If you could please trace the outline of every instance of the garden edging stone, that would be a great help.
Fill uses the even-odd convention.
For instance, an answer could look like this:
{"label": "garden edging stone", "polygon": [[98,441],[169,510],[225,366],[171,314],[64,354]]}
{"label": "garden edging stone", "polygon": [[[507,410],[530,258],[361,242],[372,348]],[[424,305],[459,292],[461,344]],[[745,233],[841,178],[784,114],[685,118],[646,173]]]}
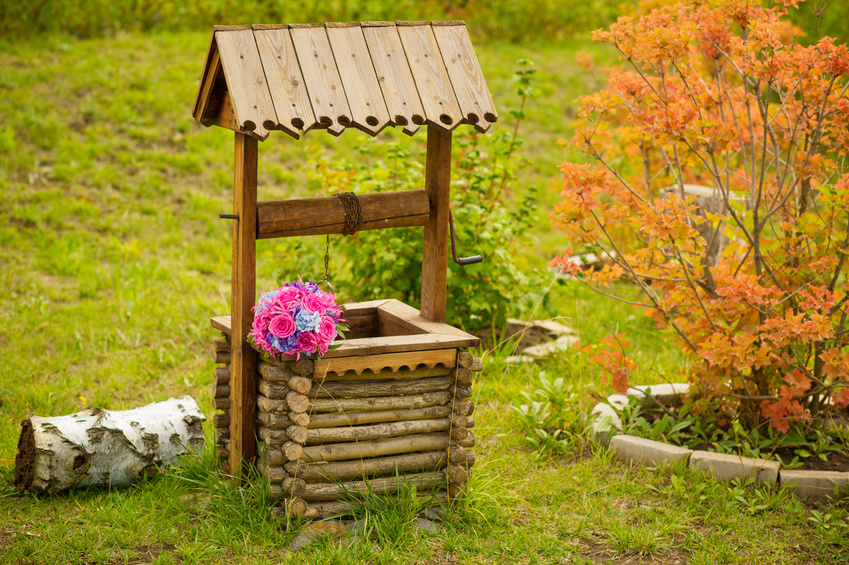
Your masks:
{"label": "garden edging stone", "polygon": [[773,484],[778,482],[780,462],[744,457],[734,455],[703,451],[695,451],[691,457],[689,465],[691,471],[711,474],[720,481],[729,482],[737,478],[741,479],[751,477],[755,479],[759,484]]}
{"label": "garden edging stone", "polygon": [[616,457],[623,461],[657,465],[665,463],[672,463],[678,461],[687,461],[693,451],[688,449],[631,435],[616,435],[610,439],[610,446]]}
{"label": "garden edging stone", "polygon": [[821,471],[797,470],[790,469],[779,471],[779,479],[781,484],[785,486],[797,496],[807,498],[822,498],[834,495],[836,487],[843,491],[849,491],[849,472]]}

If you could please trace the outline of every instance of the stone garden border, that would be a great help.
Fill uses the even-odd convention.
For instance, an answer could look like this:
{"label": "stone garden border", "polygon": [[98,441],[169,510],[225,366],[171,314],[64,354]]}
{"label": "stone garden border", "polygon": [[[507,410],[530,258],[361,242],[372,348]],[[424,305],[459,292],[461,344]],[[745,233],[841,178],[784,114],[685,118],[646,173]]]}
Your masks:
{"label": "stone garden border", "polygon": [[691,471],[713,475],[721,481],[729,482],[736,478],[742,479],[753,478],[760,484],[783,484],[797,496],[810,499],[824,499],[835,494],[835,487],[840,487],[839,497],[849,496],[849,472],[813,471],[782,469],[779,462],[689,449],[622,433],[622,423],[615,409],[628,404],[628,396],[648,397],[649,402],[670,406],[680,404],[682,395],[690,389],[687,383],[671,383],[648,386],[632,386],[627,395],[614,394],[608,397],[607,402],[597,403],[593,409],[592,440],[599,445],[611,449],[615,457],[625,462],[653,465],[685,461]]}

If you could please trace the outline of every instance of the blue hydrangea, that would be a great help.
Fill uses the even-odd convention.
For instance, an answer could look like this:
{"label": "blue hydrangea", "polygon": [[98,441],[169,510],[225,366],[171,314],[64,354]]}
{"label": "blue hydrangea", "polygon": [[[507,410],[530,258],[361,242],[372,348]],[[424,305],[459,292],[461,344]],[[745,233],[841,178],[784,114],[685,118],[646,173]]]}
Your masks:
{"label": "blue hydrangea", "polygon": [[317,313],[312,313],[305,309],[301,309],[295,316],[295,321],[297,329],[302,332],[307,331],[317,331],[319,324],[321,315]]}

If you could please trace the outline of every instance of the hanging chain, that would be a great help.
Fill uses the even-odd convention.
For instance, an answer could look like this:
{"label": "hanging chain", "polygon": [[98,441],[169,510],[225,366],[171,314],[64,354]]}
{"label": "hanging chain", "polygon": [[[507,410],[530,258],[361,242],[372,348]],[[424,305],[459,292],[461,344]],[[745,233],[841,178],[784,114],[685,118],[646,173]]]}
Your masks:
{"label": "hanging chain", "polygon": [[326,239],[326,250],[324,260],[324,266],[325,270],[324,275],[324,280],[329,282],[330,278],[329,269],[329,264],[330,256],[329,252],[330,248],[330,236],[331,235],[327,234]]}

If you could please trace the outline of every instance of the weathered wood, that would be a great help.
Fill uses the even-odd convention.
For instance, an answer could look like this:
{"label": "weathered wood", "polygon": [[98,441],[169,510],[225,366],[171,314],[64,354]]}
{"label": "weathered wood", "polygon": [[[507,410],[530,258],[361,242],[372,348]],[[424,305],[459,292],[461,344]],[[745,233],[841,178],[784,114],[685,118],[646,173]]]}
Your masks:
{"label": "weathered wood", "polygon": [[291,391],[285,395],[285,399],[291,412],[305,412],[309,409],[310,403],[309,397],[297,392]]}
{"label": "weathered wood", "polygon": [[290,389],[296,392],[303,394],[309,393],[312,387],[312,380],[305,377],[293,376],[287,383]]}
{"label": "weathered wood", "polygon": [[448,389],[451,394],[453,399],[462,401],[467,399],[471,397],[472,393],[471,388],[467,385],[452,385]]}
{"label": "weathered wood", "polygon": [[231,364],[231,351],[214,351],[214,362],[220,364]]}
{"label": "weathered wood", "polygon": [[317,429],[342,426],[350,426],[394,421],[428,419],[447,417],[451,414],[451,407],[442,405],[408,410],[387,410],[367,412],[348,412],[337,414],[320,414],[312,415],[308,428],[312,430]]}
{"label": "weathered wood", "polygon": [[[446,334],[423,334],[419,335],[406,335],[351,339],[344,341],[339,348],[328,351],[315,365],[320,366],[337,358],[345,358],[344,363],[337,362],[336,367],[349,363],[350,357],[363,356],[373,356],[397,352],[404,352],[410,361],[420,358],[431,350],[443,350],[474,346],[480,341],[474,337],[464,337]],[[295,356],[285,355],[279,355],[279,361],[286,361],[293,360]],[[426,364],[428,360],[424,358],[419,364]],[[373,369],[370,365],[362,369]],[[456,357],[455,352],[451,351],[452,357]],[[457,362],[452,360],[451,367]],[[377,367],[378,371],[386,367]],[[320,374],[316,368],[316,375]]]}
{"label": "weathered wood", "polygon": [[449,446],[447,453],[448,455],[448,460],[450,463],[455,465],[465,463],[470,452],[461,446],[457,444],[453,444]]}
{"label": "weathered wood", "polygon": [[270,399],[284,399],[292,392],[287,384],[275,383],[264,380],[260,380],[258,384],[258,389],[261,394]]}
{"label": "weathered wood", "polygon": [[259,371],[263,378],[270,382],[277,383],[287,383],[295,375],[288,366],[275,366],[266,361],[261,361],[259,364]]}
{"label": "weathered wood", "polygon": [[70,488],[101,485],[114,487],[132,483],[146,476],[152,475],[176,462],[182,454],[192,451],[203,452],[204,440],[203,424],[204,416],[191,397],[185,396],[126,411],[106,411],[96,408],[65,416],[46,418],[33,416],[23,421],[15,463],[14,483],[18,488],[39,493],[55,493]]}
{"label": "weathered wood", "polygon": [[452,410],[455,414],[467,416],[473,412],[474,406],[473,402],[466,400],[460,400],[452,403],[451,406]]}
{"label": "weathered wood", "polygon": [[257,417],[257,421],[263,426],[270,429],[284,430],[295,423],[286,415],[260,411]]}
{"label": "weathered wood", "polygon": [[308,395],[310,399],[327,398],[358,398],[395,396],[426,393],[447,389],[454,382],[450,376],[435,377],[406,381],[357,381],[325,382],[318,384]]}
{"label": "weathered wood", "polygon": [[229,429],[230,419],[230,415],[225,413],[223,414],[215,414],[213,417],[213,424],[214,428]]}
{"label": "weathered wood", "polygon": [[299,426],[306,427],[310,424],[311,418],[309,414],[305,413],[289,412],[289,418],[293,424]]}
{"label": "weathered wood", "polygon": [[267,413],[285,415],[289,413],[289,406],[285,399],[270,399],[264,396],[260,395],[256,399],[258,410],[259,408],[260,413]]}
{"label": "weathered wood", "polygon": [[196,121],[202,122],[205,113],[207,109],[207,104],[211,93],[215,84],[215,74],[219,74],[223,72],[220,63],[220,57],[215,39],[215,35],[213,31],[204,66],[204,70],[200,82],[192,114]]}
{"label": "weathered wood", "polygon": [[228,367],[216,367],[213,373],[215,385],[220,385],[229,384],[230,380],[230,371]]}
{"label": "weathered wood", "polygon": [[359,495],[370,494],[382,495],[395,493],[404,485],[421,489],[431,489],[446,484],[446,475],[442,472],[432,472],[373,479],[369,481],[356,481],[333,484],[307,484],[306,491],[302,498],[308,501],[328,501],[337,500]]}
{"label": "weathered wood", "polygon": [[291,440],[286,429],[279,429],[260,427],[257,432],[260,439],[268,444],[281,445]]}
{"label": "weathered wood", "polygon": [[227,351],[229,352],[231,348],[231,344],[229,339],[225,337],[226,338],[219,338],[214,340],[214,351]]}
{"label": "weathered wood", "polygon": [[288,460],[280,449],[272,448],[267,448],[264,456],[265,464],[269,466],[280,466],[285,464]]}
{"label": "weathered wood", "polygon": [[[258,238],[263,239],[268,238],[343,233],[346,224],[345,211],[342,201],[335,197],[316,197],[290,200],[264,201],[258,203]],[[358,230],[363,230],[424,225],[429,212],[429,203],[424,190],[413,190],[396,192],[363,194],[358,196],[361,209],[363,225]]]}
{"label": "weathered wood", "polygon": [[229,442],[230,438],[230,429],[215,429],[216,444],[222,444],[226,442]]}
{"label": "weathered wood", "polygon": [[354,126],[370,135],[375,136],[390,123],[390,119],[367,46],[361,29],[358,25],[341,27],[327,26],[326,32],[335,57],[349,107],[351,111],[351,119]]}
{"label": "weathered wood", "polygon": [[307,28],[290,26],[290,33],[315,116],[321,125],[328,128],[329,134],[340,135],[346,126],[351,125],[351,115],[334,57],[324,28]]}
{"label": "weathered wood", "polygon": [[[424,230],[424,239],[422,269],[421,304],[421,316],[435,322],[445,322],[447,287],[447,243],[450,185],[451,151],[451,134],[429,125],[427,137],[427,149],[425,179],[425,187],[429,199],[431,212]],[[473,342],[470,346],[477,345]]]}
{"label": "weathered wood", "polygon": [[468,420],[466,416],[460,414],[452,413],[450,417],[450,420],[453,426],[458,426],[463,428],[467,427]]}
{"label": "weathered wood", "polygon": [[345,443],[304,447],[302,458],[306,461],[336,461],[363,458],[369,458],[421,451],[430,451],[445,450],[449,446],[450,440],[448,433],[415,435],[353,443]]}
{"label": "weathered wood", "polygon": [[314,370],[314,364],[312,360],[303,357],[297,360],[290,364],[290,368],[298,375],[304,377],[309,377],[313,374]]}
{"label": "weathered wood", "polygon": [[229,460],[229,445],[225,447],[226,446],[216,445],[216,456],[218,459]]}
{"label": "weathered wood", "polygon": [[288,28],[258,29],[254,25],[254,33],[259,53],[261,57],[278,122],[272,127],[282,130],[296,139],[303,133],[319,125],[312,108]]}
{"label": "weathered wood", "polygon": [[230,386],[225,384],[225,385],[214,385],[213,396],[215,398],[229,398],[230,392]]}
{"label": "weathered wood", "polygon": [[403,132],[412,136],[425,121],[425,113],[397,31],[394,24],[386,26],[363,26],[362,31],[371,54],[372,61],[389,114],[395,126],[405,126]]}
{"label": "weathered wood", "polygon": [[231,410],[231,402],[230,398],[213,398],[212,405],[214,409],[219,410],[224,410],[228,411]]}
{"label": "weathered wood", "polygon": [[465,448],[472,448],[475,446],[476,442],[474,434],[471,430],[468,430],[468,434],[467,437],[460,441],[458,444]]}
{"label": "weathered wood", "polygon": [[449,132],[463,122],[463,117],[432,30],[431,25],[405,25],[397,28],[422,104],[427,122]]}
{"label": "weathered wood", "polygon": [[387,370],[374,372],[366,370],[359,374],[354,371],[348,371],[342,374],[334,373],[328,373],[323,380],[325,382],[379,380],[392,380],[396,381],[405,380],[412,380],[430,377],[445,376],[451,374],[451,369],[443,366],[437,366],[433,368],[424,368],[409,370],[401,370],[397,371]]}
{"label": "weathered wood", "polygon": [[433,33],[439,48],[459,106],[466,122],[473,124],[479,132],[484,133],[490,128],[490,122],[497,122],[497,114],[465,26],[433,26]]}
{"label": "weathered wood", "polygon": [[308,438],[308,428],[301,426],[294,425],[287,428],[286,433],[290,439],[296,443],[304,444]]}
{"label": "weathered wood", "polygon": [[474,358],[473,361],[472,365],[470,368],[472,372],[482,372],[483,368],[482,359],[478,358]]}
{"label": "weathered wood", "polygon": [[232,352],[231,377],[231,442],[230,464],[234,475],[241,478],[247,470],[242,468],[242,462],[252,462],[256,454],[255,429],[257,354],[247,341],[253,319],[251,310],[255,303],[256,293],[256,209],[258,148],[256,139],[237,133],[235,137],[234,214],[240,219],[233,221],[232,285],[232,330],[231,334]]}
{"label": "weathered wood", "polygon": [[263,475],[269,483],[281,483],[286,479],[290,479],[293,477],[284,468],[283,466],[268,465],[267,462],[262,471]]}
{"label": "weathered wood", "polygon": [[453,441],[457,442],[461,442],[467,438],[470,432],[466,428],[454,425],[450,429],[450,436]]}
{"label": "weathered wood", "polygon": [[264,141],[270,133],[265,124],[278,122],[273,103],[268,87],[253,32],[249,28],[236,31],[216,31],[215,36],[224,71],[240,131],[251,131]]}
{"label": "weathered wood", "polygon": [[447,479],[449,483],[458,484],[463,484],[467,482],[468,478],[468,474],[467,469],[460,465],[449,465],[446,471],[445,471]]}
{"label": "weathered wood", "polygon": [[459,351],[458,354],[458,359],[457,363],[458,367],[463,368],[471,368],[473,361],[473,356],[469,353],[465,351]]}
{"label": "weathered wood", "polygon": [[474,465],[476,461],[476,453],[472,450],[466,450],[466,458],[463,464],[467,469],[471,469]]}
{"label": "weathered wood", "polygon": [[[354,512],[354,508],[351,503],[343,500],[336,501],[316,502],[311,502],[309,506],[310,510],[315,512],[316,517],[323,518],[329,518],[349,515]],[[448,494],[446,490],[440,490],[431,492],[417,493],[419,498],[432,498],[439,501],[448,501]]]}
{"label": "weathered wood", "polygon": [[462,368],[456,368],[454,371],[455,383],[465,385],[471,385],[473,378],[473,374],[470,369]]}
{"label": "weathered wood", "polygon": [[310,508],[306,501],[300,498],[292,498],[283,502],[285,511],[288,516],[294,518],[305,518],[309,514]]}
{"label": "weathered wood", "polygon": [[412,396],[387,397],[354,399],[317,399],[312,401],[310,410],[312,414],[377,411],[399,409],[411,409],[446,404],[451,398],[451,394],[446,391],[439,391]]}
{"label": "weathered wood", "polygon": [[279,483],[273,483],[269,485],[269,495],[271,500],[276,500],[282,497],[301,496],[306,492],[306,483],[300,479],[287,478],[289,479],[284,479]]}
{"label": "weathered wood", "polygon": [[446,418],[434,419],[416,420],[393,422],[363,426],[341,427],[310,429],[306,439],[306,444],[351,442],[380,439],[418,434],[423,434],[447,431],[451,428],[452,438],[456,430],[460,430],[465,428],[452,427],[450,420]]}
{"label": "weathered wood", "polygon": [[337,462],[307,463],[300,461],[286,463],[284,467],[287,472],[293,476],[309,481],[334,482],[355,479],[362,479],[384,475],[420,471],[434,471],[446,466],[447,459],[445,451],[433,451],[422,453],[415,453],[370,459]]}
{"label": "weathered wood", "polygon": [[437,349],[425,351],[414,351],[338,359],[325,357],[316,363],[314,374],[315,380],[322,380],[327,374],[332,372],[344,374],[350,372],[360,374],[365,371],[378,372],[386,370],[399,371],[403,369],[412,370],[420,368],[433,368],[439,365],[450,368],[454,368],[456,361],[455,349]]}
{"label": "weathered wood", "polygon": [[211,326],[216,329],[228,336],[232,335],[231,334],[231,316],[218,316],[210,318]]}
{"label": "weathered wood", "polygon": [[475,420],[473,416],[467,416],[466,419],[466,428],[473,428],[475,425]]}
{"label": "weathered wood", "polygon": [[382,323],[390,321],[403,328],[408,332],[414,334],[427,334],[431,333],[453,335],[474,341],[475,345],[479,344],[479,338],[443,322],[435,322],[421,315],[420,311],[398,300],[391,299],[377,309],[377,316]]}
{"label": "weathered wood", "polygon": [[454,499],[463,499],[466,494],[466,486],[463,484],[456,484],[452,483],[448,485],[447,491],[449,500]]}
{"label": "weathered wood", "polygon": [[284,443],[281,449],[282,454],[288,461],[297,460],[301,458],[303,453],[303,447],[301,444],[291,441]]}
{"label": "weathered wood", "polygon": [[380,335],[378,331],[377,321],[375,313],[365,316],[353,316],[346,312],[344,316],[349,330],[346,334],[347,339],[355,339]]}

